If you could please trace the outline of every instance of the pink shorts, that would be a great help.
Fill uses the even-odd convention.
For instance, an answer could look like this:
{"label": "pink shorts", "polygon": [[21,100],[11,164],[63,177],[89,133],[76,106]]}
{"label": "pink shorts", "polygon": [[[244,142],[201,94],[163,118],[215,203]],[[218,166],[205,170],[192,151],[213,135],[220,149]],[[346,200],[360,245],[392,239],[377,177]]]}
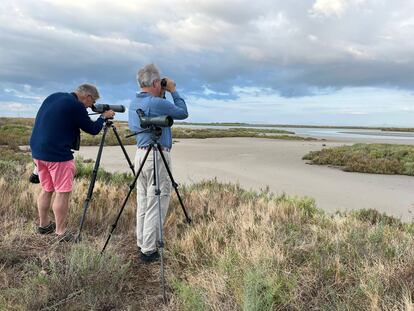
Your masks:
{"label": "pink shorts", "polygon": [[74,160],[67,161],[63,162],[52,162],[33,159],[37,167],[40,181],[43,190],[47,192],[70,192],[72,191],[74,175],[75,175],[75,164]]}

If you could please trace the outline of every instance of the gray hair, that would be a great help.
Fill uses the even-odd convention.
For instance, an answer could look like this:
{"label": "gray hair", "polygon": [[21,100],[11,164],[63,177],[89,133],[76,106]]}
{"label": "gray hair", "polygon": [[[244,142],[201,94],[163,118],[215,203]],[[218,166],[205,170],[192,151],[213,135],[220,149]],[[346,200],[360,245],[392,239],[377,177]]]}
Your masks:
{"label": "gray hair", "polygon": [[141,88],[144,87],[151,87],[154,81],[156,80],[160,80],[161,78],[159,69],[153,64],[148,64],[139,70],[137,74],[137,82]]}
{"label": "gray hair", "polygon": [[78,86],[76,90],[74,91],[77,93],[79,93],[86,96],[91,95],[95,101],[96,100],[100,98],[100,97],[99,93],[97,89],[94,85],[90,84],[83,84],[79,86]]}

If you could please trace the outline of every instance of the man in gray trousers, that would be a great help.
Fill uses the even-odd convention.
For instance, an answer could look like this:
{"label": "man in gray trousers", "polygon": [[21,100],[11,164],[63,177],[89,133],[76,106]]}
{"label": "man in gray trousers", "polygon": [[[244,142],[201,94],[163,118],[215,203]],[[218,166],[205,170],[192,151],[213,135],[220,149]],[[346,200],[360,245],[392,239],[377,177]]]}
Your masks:
{"label": "man in gray trousers", "polygon": [[[157,67],[153,64],[148,64],[138,71],[137,80],[142,92],[137,93],[135,99],[131,104],[129,110],[129,129],[133,132],[142,131],[138,115],[136,111],[140,109],[144,112],[146,116],[153,117],[163,115],[167,115],[175,119],[182,120],[188,117],[187,107],[185,101],[180,96],[176,90],[175,82],[172,79],[164,78],[166,82],[165,88],[161,86],[161,76]],[[153,156],[148,156],[146,161],[137,181],[137,244],[140,251],[139,255],[142,262],[147,263],[158,260],[159,256],[156,243],[159,238],[159,220],[157,200],[155,193],[153,166]],[[162,223],[164,223],[169,204],[172,184],[160,155],[158,155],[157,159],[159,171],[159,184],[161,192],[160,198]],[[137,150],[135,158],[135,168],[137,169],[141,166],[142,162],[152,140],[152,133],[141,133],[136,136],[137,142]],[[171,160],[170,153],[172,146],[172,133],[170,127],[164,127],[159,142],[169,167],[171,168]],[[173,103],[167,100],[163,97],[165,91],[170,92],[173,99]]]}

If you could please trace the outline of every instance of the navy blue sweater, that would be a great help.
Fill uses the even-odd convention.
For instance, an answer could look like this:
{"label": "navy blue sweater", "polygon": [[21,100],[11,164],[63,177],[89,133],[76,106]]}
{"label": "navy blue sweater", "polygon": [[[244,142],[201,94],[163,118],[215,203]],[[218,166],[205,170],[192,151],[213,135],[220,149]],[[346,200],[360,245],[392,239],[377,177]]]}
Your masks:
{"label": "navy blue sweater", "polygon": [[61,162],[73,159],[73,153],[72,149],[76,149],[76,145],[79,141],[80,133],[80,129],[90,134],[95,135],[99,133],[103,126],[104,120],[99,117],[96,122],[91,120],[83,103],[79,101],[75,93],[54,93],[46,98],[42,104],[37,114],[30,141],[32,156],[35,159],[54,162]]}

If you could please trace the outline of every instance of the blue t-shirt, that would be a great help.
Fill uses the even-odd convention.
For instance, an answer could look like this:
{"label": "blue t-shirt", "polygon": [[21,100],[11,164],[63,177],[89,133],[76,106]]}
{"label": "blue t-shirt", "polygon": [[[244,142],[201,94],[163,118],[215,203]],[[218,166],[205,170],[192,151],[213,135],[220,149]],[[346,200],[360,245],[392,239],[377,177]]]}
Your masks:
{"label": "blue t-shirt", "polygon": [[[144,92],[140,93],[137,93],[135,101],[132,102],[129,109],[129,129],[133,132],[143,131],[144,129],[140,127],[140,121],[136,109],[142,109],[146,116],[153,117],[166,115],[178,120],[182,120],[188,118],[188,113],[186,103],[177,92],[171,93],[174,103],[160,97],[156,97],[149,93]],[[162,127],[162,134],[158,143],[160,143],[163,147],[171,149],[172,145],[172,136],[170,127]],[[151,133],[141,133],[136,135],[137,145],[140,147],[147,147],[152,141],[152,137]]]}
{"label": "blue t-shirt", "polygon": [[80,139],[80,129],[90,134],[95,135],[99,133],[103,126],[104,121],[101,117],[94,121],[91,120],[83,103],[79,101],[75,93],[54,93],[46,98],[38,111],[30,140],[30,146],[33,159],[55,162],[63,162],[73,159],[73,153],[72,149],[75,149]]}

